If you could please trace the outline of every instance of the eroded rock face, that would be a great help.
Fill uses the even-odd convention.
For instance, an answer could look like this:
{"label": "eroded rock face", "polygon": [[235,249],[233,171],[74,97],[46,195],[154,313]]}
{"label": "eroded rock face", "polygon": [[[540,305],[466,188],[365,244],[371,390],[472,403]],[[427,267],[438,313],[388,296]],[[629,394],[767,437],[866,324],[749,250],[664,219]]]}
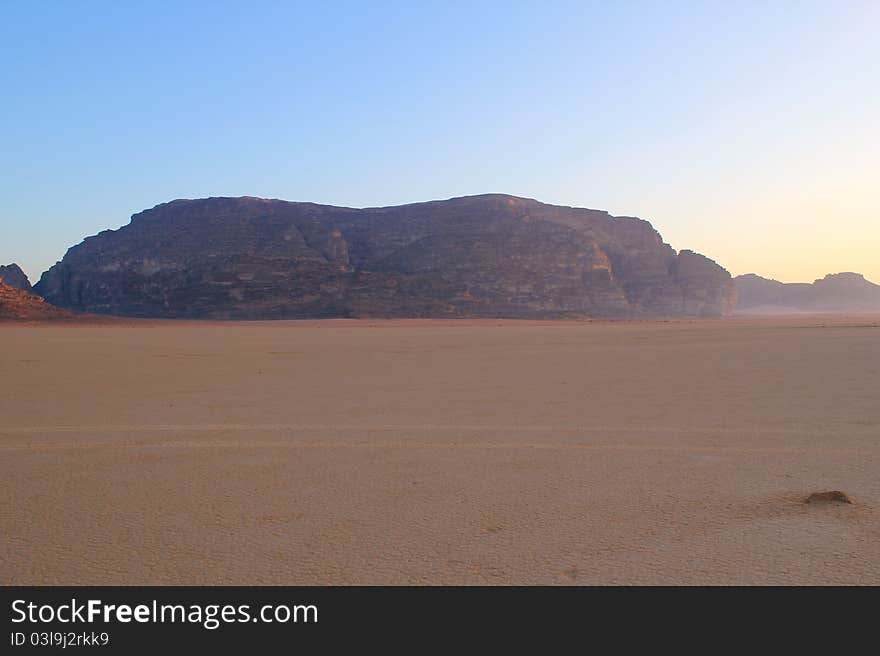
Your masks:
{"label": "eroded rock face", "polygon": [[506,195],[484,195],[385,208],[356,209],[253,198],[217,198],[173,201],[135,215],[127,226],[90,237],[68,251],[63,260],[44,274],[35,289],[53,304],[82,311],[142,317],[236,318],[397,317],[519,317],[530,318],[674,316],[719,316],[731,312],[735,304],[735,288],[729,274],[714,262],[687,250],[677,254],[646,221],[585,209],[554,206]]}
{"label": "eroded rock face", "polygon": [[15,263],[7,265],[0,265],[0,277],[6,285],[30,292],[32,289],[29,279],[19,266]]}
{"label": "eroded rock face", "polygon": [[856,273],[830,274],[810,284],[804,283],[784,283],[763,278],[754,274],[739,276],[735,279],[739,294],[737,312],[880,312],[880,286],[870,282],[861,275]]}

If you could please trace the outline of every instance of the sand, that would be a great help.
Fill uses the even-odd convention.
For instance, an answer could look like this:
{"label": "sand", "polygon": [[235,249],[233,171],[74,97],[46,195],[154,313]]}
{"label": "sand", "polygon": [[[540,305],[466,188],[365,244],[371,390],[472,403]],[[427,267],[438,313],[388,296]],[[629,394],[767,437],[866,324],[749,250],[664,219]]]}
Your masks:
{"label": "sand", "polygon": [[[18,584],[880,584],[880,317],[798,317],[717,321],[612,323],[369,321],[238,323],[134,322],[114,325],[0,326],[0,583]],[[832,490],[846,492],[854,504],[804,504],[810,493]]]}

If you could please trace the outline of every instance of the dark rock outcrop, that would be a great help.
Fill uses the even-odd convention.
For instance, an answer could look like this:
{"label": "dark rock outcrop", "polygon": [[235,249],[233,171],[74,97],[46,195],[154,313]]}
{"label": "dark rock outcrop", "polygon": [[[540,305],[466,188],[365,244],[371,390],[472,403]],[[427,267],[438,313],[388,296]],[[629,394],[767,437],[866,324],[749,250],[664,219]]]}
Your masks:
{"label": "dark rock outcrop", "polygon": [[830,491],[813,493],[808,496],[805,503],[812,504],[851,504],[853,503],[849,496],[842,492],[837,490]]}
{"label": "dark rock outcrop", "polygon": [[135,215],[127,226],[91,237],[69,250],[63,259],[44,274],[35,289],[53,304],[81,311],[141,317],[243,318],[392,317],[520,317],[527,318],[678,316],[719,316],[733,312],[736,289],[729,274],[711,260],[686,250],[676,254],[647,221],[593,210],[547,205],[534,200],[502,195],[485,195],[383,208],[356,209],[244,197],[173,201]]}
{"label": "dark rock outcrop", "polygon": [[739,295],[737,311],[745,313],[804,312],[880,312],[880,286],[867,281],[862,275],[854,273],[830,274],[810,284],[804,283],[783,283],[751,274],[739,276],[735,279]]}
{"label": "dark rock outcrop", "polygon": [[5,279],[0,276],[0,320],[45,320],[72,319],[77,318],[75,314],[52,306],[39,296],[4,283]]}
{"label": "dark rock outcrop", "polygon": [[0,265],[0,277],[6,285],[29,292],[33,290],[28,277],[16,263],[7,265]]}

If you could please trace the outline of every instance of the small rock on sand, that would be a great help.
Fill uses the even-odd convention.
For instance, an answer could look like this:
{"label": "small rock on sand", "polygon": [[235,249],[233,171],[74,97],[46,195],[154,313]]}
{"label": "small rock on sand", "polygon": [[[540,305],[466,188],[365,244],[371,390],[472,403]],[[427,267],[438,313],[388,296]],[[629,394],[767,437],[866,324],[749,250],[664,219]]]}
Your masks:
{"label": "small rock on sand", "polygon": [[818,492],[810,494],[806,501],[809,504],[818,504],[822,503],[826,504],[830,503],[835,504],[853,504],[852,500],[844,493],[840,491],[834,490],[835,491]]}

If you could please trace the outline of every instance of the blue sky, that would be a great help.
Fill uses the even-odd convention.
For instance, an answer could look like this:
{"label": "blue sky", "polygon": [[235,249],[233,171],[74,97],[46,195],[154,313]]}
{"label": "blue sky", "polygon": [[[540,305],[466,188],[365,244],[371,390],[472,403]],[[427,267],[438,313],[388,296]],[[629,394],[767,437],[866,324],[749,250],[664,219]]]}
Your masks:
{"label": "blue sky", "polygon": [[836,270],[857,270],[880,283],[880,2],[438,2],[434,3],[156,2],[57,2],[0,0],[0,263],[19,261],[33,280],[86,235],[127,223],[129,215],[173,198],[250,195],[356,206],[387,205],[476,193],[501,192],[648,218],[674,247],[701,250],[735,273],[755,272],[787,281],[810,280]]}

